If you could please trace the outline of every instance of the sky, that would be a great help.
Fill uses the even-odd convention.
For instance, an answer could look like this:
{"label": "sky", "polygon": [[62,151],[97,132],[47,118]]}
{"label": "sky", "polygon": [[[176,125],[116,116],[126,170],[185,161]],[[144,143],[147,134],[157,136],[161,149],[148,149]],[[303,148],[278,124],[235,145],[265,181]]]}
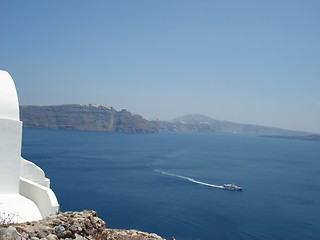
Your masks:
{"label": "sky", "polygon": [[1,24],[0,47],[0,69],[8,71],[14,79],[21,105],[47,105],[89,103],[109,104],[118,110],[125,109],[148,118],[157,118],[163,120],[170,120],[186,114],[199,113],[217,119],[320,133],[320,1],[316,0],[139,0],[57,0],[53,1],[33,0],[0,0],[0,20]]}

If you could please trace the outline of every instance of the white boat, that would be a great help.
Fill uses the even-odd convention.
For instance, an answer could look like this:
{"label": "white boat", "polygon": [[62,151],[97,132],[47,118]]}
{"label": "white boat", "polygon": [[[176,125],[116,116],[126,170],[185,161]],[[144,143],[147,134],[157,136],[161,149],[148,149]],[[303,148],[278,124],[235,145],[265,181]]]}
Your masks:
{"label": "white boat", "polygon": [[242,190],[242,187],[240,187],[234,184],[225,184],[224,183],[223,188],[227,190],[240,191]]}

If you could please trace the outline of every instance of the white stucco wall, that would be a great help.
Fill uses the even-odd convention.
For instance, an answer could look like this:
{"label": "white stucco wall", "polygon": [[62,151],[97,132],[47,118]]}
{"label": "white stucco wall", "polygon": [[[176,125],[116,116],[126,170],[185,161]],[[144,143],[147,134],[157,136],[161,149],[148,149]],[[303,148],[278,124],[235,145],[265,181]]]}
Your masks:
{"label": "white stucco wall", "polygon": [[33,163],[21,157],[20,170],[20,176],[27,179],[46,187],[50,188],[50,181],[49,179],[45,177],[45,173],[44,172],[40,167]]}
{"label": "white stucco wall", "polygon": [[20,194],[25,197],[31,200],[36,204],[39,209],[42,216],[44,218],[59,211],[59,205],[56,197],[53,191],[49,188],[43,186],[27,179],[20,177]]}
{"label": "white stucco wall", "polygon": [[0,118],[10,119],[19,121],[19,106],[17,94],[14,82],[8,72],[1,70],[0,71]]}
{"label": "white stucco wall", "polygon": [[7,72],[0,70],[0,214],[18,215],[18,222],[38,220],[56,212],[59,210],[59,205],[55,195],[49,187],[51,182],[46,178],[43,170],[33,163],[21,158],[22,127],[22,123],[19,119],[19,105],[15,86],[11,77]]}
{"label": "white stucco wall", "polygon": [[19,193],[19,185],[20,167],[21,145],[22,123],[19,121],[4,119],[0,119],[0,194]]}
{"label": "white stucco wall", "polygon": [[10,75],[5,71],[0,71],[0,167],[0,194],[18,193],[19,189],[20,162],[21,148],[22,124],[19,120],[19,107],[17,95],[14,83]]}

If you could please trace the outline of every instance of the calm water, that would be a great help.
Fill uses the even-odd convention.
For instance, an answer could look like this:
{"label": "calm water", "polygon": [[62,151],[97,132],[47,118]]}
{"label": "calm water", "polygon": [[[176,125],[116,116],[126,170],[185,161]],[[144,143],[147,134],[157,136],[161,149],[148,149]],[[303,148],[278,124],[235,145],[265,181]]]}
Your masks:
{"label": "calm water", "polygon": [[[72,210],[93,209],[97,211],[100,217],[106,221],[108,227],[115,228],[138,229],[143,231],[154,232],[168,239],[173,236],[178,240],[248,239],[303,240],[319,239],[320,233],[320,142],[264,138],[254,136],[225,134],[192,134],[172,133],[150,134],[124,134],[95,132],[31,129],[24,129],[23,146],[22,155],[40,166],[51,180],[51,186],[57,195],[62,211]],[[228,191],[194,183],[182,178],[163,174],[159,171],[191,178],[206,183],[218,185],[234,182],[244,188],[243,192]]]}

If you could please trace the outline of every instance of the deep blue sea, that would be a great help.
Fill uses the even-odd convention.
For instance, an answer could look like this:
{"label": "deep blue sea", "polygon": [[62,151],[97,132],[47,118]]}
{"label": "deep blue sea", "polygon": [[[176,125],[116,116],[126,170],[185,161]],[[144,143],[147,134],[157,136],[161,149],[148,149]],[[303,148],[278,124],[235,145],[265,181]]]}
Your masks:
{"label": "deep blue sea", "polygon": [[[100,132],[35,129],[24,129],[22,156],[40,166],[51,180],[51,187],[56,194],[62,211],[90,209],[96,210],[99,216],[106,221],[108,227],[113,228],[138,229],[144,231],[153,232],[170,240],[173,235],[177,240],[232,240],[236,239],[311,240],[320,240],[320,142],[266,138],[248,135],[210,133],[212,134],[186,133],[128,134]],[[229,191],[199,184],[182,177],[188,177],[200,182],[216,185],[227,183],[234,183],[243,187],[243,191]]]}

